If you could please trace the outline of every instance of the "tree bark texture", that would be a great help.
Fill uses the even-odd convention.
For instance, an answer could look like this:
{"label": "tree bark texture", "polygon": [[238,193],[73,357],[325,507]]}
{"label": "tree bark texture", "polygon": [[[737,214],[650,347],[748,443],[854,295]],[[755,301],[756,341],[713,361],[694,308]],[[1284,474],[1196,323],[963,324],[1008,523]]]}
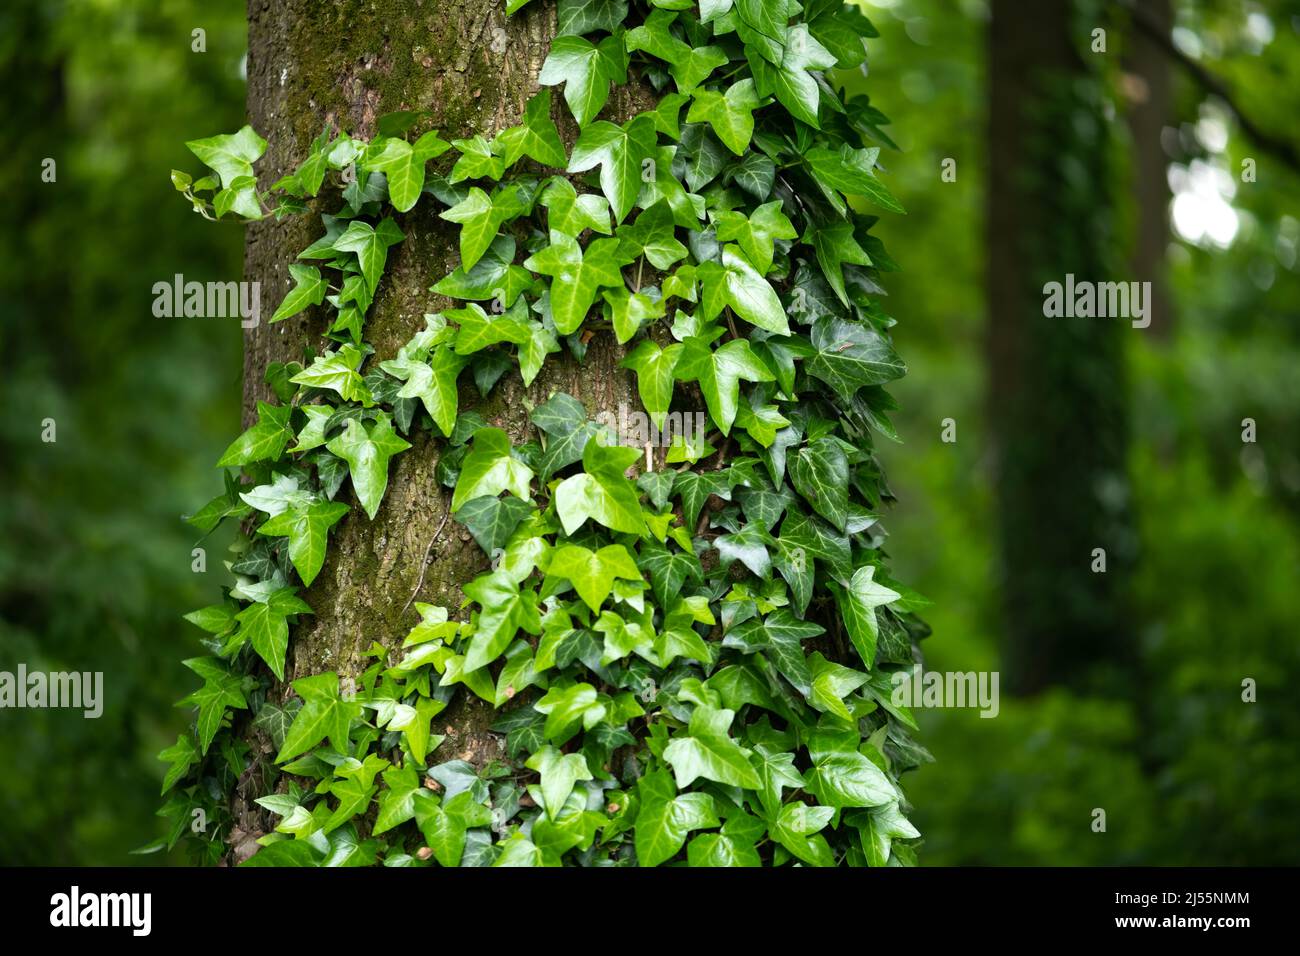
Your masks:
{"label": "tree bark texture", "polygon": [[[519,122],[555,32],[555,5],[536,3],[507,19],[502,3],[479,0],[252,0],[249,5],[248,109],[251,123],[270,144],[260,167],[262,189],[296,167],[326,122],[363,139],[374,135],[376,118],[396,110],[428,110],[433,128],[446,140],[493,134]],[[444,441],[414,427],[408,437],[414,447],[393,459],[387,493],[373,522],[358,507],[334,530],[325,569],[303,596],[316,614],[300,618],[291,640],[286,681],[332,669],[346,682],[371,662],[362,655],[374,640],[395,649],[419,618],[411,599],[445,606],[454,613],[464,599],[459,588],[488,567],[487,559],[465,529],[449,516],[450,495],[433,477]],[[366,320],[365,339],[377,349],[371,363],[391,357],[424,324],[423,315],[457,305],[428,289],[459,265],[456,226],[438,218],[436,205],[427,196],[407,214],[393,214],[407,239],[390,250],[387,270]],[[632,374],[618,367],[624,351],[607,335],[597,334],[580,365],[565,351],[550,356],[536,380],[526,390],[516,369],[507,373],[484,400],[465,374],[459,396],[461,412],[474,409],[518,443],[532,437],[527,408],[562,390],[583,401],[593,418],[602,410],[639,406]],[[262,282],[264,313],[270,314],[291,285],[287,266],[324,231],[317,215],[253,223],[246,240],[245,278]],[[255,402],[272,397],[263,372],[271,361],[302,361],[304,347],[323,348],[323,311],[312,309],[290,320],[246,331],[244,370],[244,426],[255,418]],[[441,753],[479,765],[499,755],[504,738],[487,733],[494,711],[471,694],[461,693],[433,729],[448,736]],[[235,805],[236,843],[261,829],[254,788],[241,786]],[[644,88],[616,88],[601,116],[620,121],[649,103]],[[578,131],[559,96],[553,98],[553,116],[570,149]],[[331,212],[338,204],[337,191],[326,188],[316,211]],[[346,482],[340,500],[354,501]],[[266,741],[254,741],[269,761]]]}

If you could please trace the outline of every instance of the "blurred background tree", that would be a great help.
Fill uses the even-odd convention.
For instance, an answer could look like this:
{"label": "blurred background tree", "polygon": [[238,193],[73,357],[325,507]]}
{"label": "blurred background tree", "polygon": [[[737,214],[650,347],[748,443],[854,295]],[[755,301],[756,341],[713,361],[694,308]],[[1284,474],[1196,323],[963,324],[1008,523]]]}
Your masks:
{"label": "blurred background tree", "polygon": [[1127,469],[1128,393],[1122,349],[1128,323],[1085,315],[1045,316],[1044,286],[1120,279],[1122,242],[1118,230],[1116,159],[1107,84],[1111,19],[1098,0],[1048,0],[1028,5],[1009,0],[992,0],[985,45],[989,66],[986,94],[988,159],[984,225],[988,431],[998,530],[1005,686],[1013,694],[1034,694],[1054,686],[1099,687],[1122,693],[1133,672],[1133,630],[1123,587],[1134,557]]}
{"label": "blurred background tree", "polygon": [[[869,60],[877,106],[893,119],[902,151],[882,153],[890,186],[910,210],[889,241],[902,270],[891,289],[899,346],[912,371],[899,388],[901,446],[883,450],[901,506],[887,521],[898,539],[898,575],[931,597],[928,669],[1001,672],[1003,696],[996,720],[969,710],[919,710],[924,739],[938,759],[910,781],[926,864],[1300,863],[1300,709],[1290,691],[1300,680],[1300,323],[1300,185],[1293,120],[1300,103],[1300,4],[1294,0],[1042,0],[872,0],[862,5],[882,34]],[[185,723],[172,705],[189,684],[179,660],[198,652],[197,635],[178,616],[210,599],[222,581],[224,541],[206,541],[207,572],[190,570],[196,535],[179,518],[221,490],[214,462],[239,425],[241,335],[237,320],[153,318],[151,285],[179,273],[199,281],[240,277],[241,230],[200,221],[171,190],[167,169],[191,167],[184,140],[239,128],[244,118],[244,5],[231,1],[21,0],[0,10],[0,68],[7,83],[3,169],[16,219],[0,240],[0,659],[0,668],[104,670],[107,705],[98,721],[59,711],[0,711],[0,863],[120,863],[159,832],[157,753]],[[1152,280],[1160,309],[1145,331],[1111,320],[1048,320],[1035,293],[1067,272],[1099,280]],[[998,364],[997,336],[1014,335],[1014,365]],[[1091,547],[1107,547],[1107,574],[1090,572]],[[1107,29],[1106,53],[1087,47],[1095,27]],[[57,443],[41,442],[43,419],[56,420]],[[1257,703],[1241,701],[1245,678],[1257,682]],[[1106,810],[1107,832],[1092,831],[1093,809]],[[56,182],[41,181],[44,159],[56,160]],[[205,30],[206,53],[191,49],[196,28]],[[1254,421],[1257,441],[1243,442],[1243,419]],[[1038,73],[1012,73],[1027,56]],[[958,440],[941,441],[949,417]]]}
{"label": "blurred background tree", "polygon": [[[1119,3],[1041,3],[1073,14],[1075,49],[1093,59],[1069,87],[1074,109],[1040,118],[1055,125],[1057,141],[1012,151],[996,135],[997,84],[1011,54],[999,40],[1028,15],[1022,4],[884,0],[866,6],[883,36],[870,69],[897,84],[898,96],[876,93],[902,133],[891,168],[910,215],[893,251],[904,269],[894,290],[901,348],[913,373],[899,390],[903,444],[890,455],[891,479],[903,505],[890,519],[902,572],[933,600],[927,667],[937,670],[997,670],[1021,693],[1004,695],[997,719],[980,719],[974,710],[922,711],[923,736],[937,759],[911,783],[926,864],[1296,864],[1300,812],[1300,709],[1288,690],[1300,677],[1297,494],[1297,204],[1300,182],[1284,148],[1300,93],[1300,4],[1172,0],[1161,44],[1135,26],[1133,8]],[[1008,492],[997,443],[1010,428],[1041,471],[1025,495],[1041,505],[1016,517],[1022,534],[1050,538],[1060,522],[1101,521],[1082,493],[1071,510],[1044,481],[1080,488],[1073,464],[1098,460],[1098,445],[1124,449],[1115,498],[1130,515],[1119,570],[1109,547],[1107,578],[1123,632],[1100,630],[1101,642],[1070,647],[1068,670],[1026,684],[1023,653],[1044,653],[1016,639],[1014,563],[1006,561]],[[1035,380],[1034,409],[987,401],[1006,388],[981,348],[1012,306],[984,282],[984,270],[1001,261],[1025,297],[1045,280],[1012,273],[1019,254],[1023,272],[1108,270],[1101,279],[1152,281],[1159,306],[1149,330],[1112,325],[1110,340],[1091,344],[1066,377]],[[1038,579],[1059,581],[1028,594],[1060,636],[1100,620],[1068,593],[1095,584],[1085,555],[1068,583],[1046,549]],[[990,227],[988,187],[1039,188],[1015,213],[1049,223],[1017,251],[1007,230]],[[1078,330],[1041,315],[1041,297],[1022,314],[1038,326],[1020,330],[1030,361],[1050,362]],[[1086,404],[1099,385],[1090,375],[1103,376],[1126,415],[1107,416]],[[1211,77],[1271,143],[1254,141],[1204,77]],[[1107,54],[1096,55],[1086,46],[1095,27],[1107,29]],[[1160,24],[1163,4],[1143,1],[1137,10]],[[940,441],[944,418],[958,421],[958,441]],[[956,182],[939,178],[945,157],[957,158]],[[1258,702],[1242,702],[1242,680],[1257,683]],[[1258,441],[1242,442],[1245,418],[1256,421]],[[1106,810],[1107,832],[1091,829],[1095,808]],[[1097,216],[1109,216],[1110,239],[1099,239]],[[943,263],[942,282],[924,272],[926,263]],[[1254,159],[1255,181],[1241,180],[1247,158]]]}

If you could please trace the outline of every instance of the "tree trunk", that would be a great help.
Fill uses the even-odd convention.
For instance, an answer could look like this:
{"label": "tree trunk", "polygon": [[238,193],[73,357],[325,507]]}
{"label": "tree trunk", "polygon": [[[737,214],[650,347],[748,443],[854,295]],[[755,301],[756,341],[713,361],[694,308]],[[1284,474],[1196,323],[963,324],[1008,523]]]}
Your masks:
{"label": "tree trunk", "polygon": [[[343,0],[330,3],[252,1],[249,5],[248,109],[251,123],[270,143],[261,167],[262,189],[296,166],[326,122],[367,139],[379,115],[398,110],[426,110],[444,139],[492,135],[519,122],[556,29],[554,5],[533,3],[507,20],[503,4],[472,0]],[[450,495],[433,476],[444,442],[412,428],[410,450],[393,459],[387,493],[373,522],[357,507],[333,533],[326,567],[303,596],[316,614],[300,618],[289,651],[287,680],[333,670],[346,682],[371,662],[362,656],[374,641],[395,649],[419,618],[411,598],[455,609],[463,599],[458,587],[488,567],[486,558],[465,529],[449,517]],[[426,201],[396,219],[407,239],[391,250],[385,277],[367,317],[365,337],[377,350],[372,362],[389,358],[424,324],[422,314],[452,307],[452,302],[427,290],[458,265],[457,230]],[[473,385],[461,384],[460,408],[474,409],[518,443],[531,436],[527,409],[561,390],[583,401],[592,416],[623,404],[638,409],[633,375],[618,367],[624,351],[608,336],[596,336],[580,365],[566,351],[551,356],[529,389],[512,369],[483,400]],[[290,287],[287,265],[324,230],[315,216],[257,222],[247,231],[245,278],[262,282],[265,315]],[[256,401],[272,397],[262,377],[269,362],[302,360],[305,347],[323,348],[319,309],[271,326],[263,323],[245,333],[244,425],[253,421]],[[498,755],[498,739],[486,733],[494,710],[472,694],[461,694],[444,714],[445,754],[479,765]],[[266,828],[251,781],[236,794],[234,844],[248,842]],[[632,114],[644,91],[617,87],[603,115],[617,120]],[[570,149],[577,129],[556,96],[553,116]]]}
{"label": "tree trunk", "polygon": [[[1098,6],[1088,0],[1045,0],[1032,4],[994,0],[989,36],[990,100],[990,156],[987,201],[989,410],[996,466],[1006,638],[1004,659],[1009,690],[1031,694],[1058,683],[1078,686],[1098,678],[1104,664],[1120,666],[1133,648],[1122,597],[1122,583],[1134,544],[1127,516],[1129,494],[1126,471],[1127,403],[1121,336],[1131,333],[1126,319],[1047,317],[1044,307],[1044,284],[1074,277],[1093,282],[1129,280],[1118,270],[1111,210],[1110,137],[1098,72],[1106,54],[1091,51],[1092,30],[1105,25]],[[1095,548],[1105,550],[1106,572],[1093,571]]]}
{"label": "tree trunk", "polygon": [[[1126,87],[1130,103],[1127,118],[1133,141],[1132,189],[1136,212],[1136,232],[1133,255],[1135,278],[1152,283],[1150,333],[1167,342],[1171,334],[1172,320],[1165,271],[1165,255],[1169,242],[1169,213],[1170,193],[1167,176],[1168,158],[1163,143],[1163,132],[1171,120],[1172,95],[1169,59],[1159,44],[1140,29],[1133,29],[1128,40],[1129,50],[1125,59]],[[1173,18],[1170,0],[1147,0],[1141,11],[1154,28],[1167,35],[1172,28]]]}

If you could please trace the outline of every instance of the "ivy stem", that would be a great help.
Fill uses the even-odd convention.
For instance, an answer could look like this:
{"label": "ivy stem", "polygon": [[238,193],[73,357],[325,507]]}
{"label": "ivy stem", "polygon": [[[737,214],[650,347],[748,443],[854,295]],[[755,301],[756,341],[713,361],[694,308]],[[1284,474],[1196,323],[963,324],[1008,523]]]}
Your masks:
{"label": "ivy stem", "polygon": [[429,561],[429,557],[433,544],[437,540],[446,524],[450,514],[450,506],[448,508],[434,533],[430,539],[421,562],[420,574],[416,586],[401,612],[403,616],[422,587]]}

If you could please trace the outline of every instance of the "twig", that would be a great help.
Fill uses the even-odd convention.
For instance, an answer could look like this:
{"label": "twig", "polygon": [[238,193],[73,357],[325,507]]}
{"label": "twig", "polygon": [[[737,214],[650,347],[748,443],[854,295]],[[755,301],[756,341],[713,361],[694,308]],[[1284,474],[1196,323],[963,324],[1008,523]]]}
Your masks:
{"label": "twig", "polygon": [[429,560],[429,555],[433,545],[440,535],[450,515],[450,509],[443,516],[442,520],[430,540],[422,560],[420,574],[415,589],[403,608],[401,614],[405,613],[422,587]]}

